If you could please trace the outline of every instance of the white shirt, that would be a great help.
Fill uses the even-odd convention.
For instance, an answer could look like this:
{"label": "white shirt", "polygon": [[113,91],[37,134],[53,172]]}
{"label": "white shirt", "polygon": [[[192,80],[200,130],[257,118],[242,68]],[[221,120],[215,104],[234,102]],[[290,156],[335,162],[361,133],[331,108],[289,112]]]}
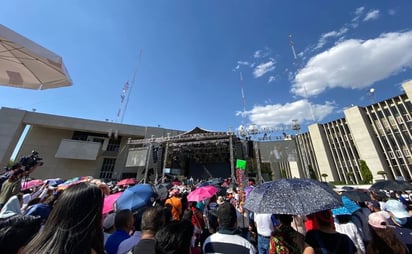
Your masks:
{"label": "white shirt", "polygon": [[255,213],[254,218],[255,223],[256,225],[257,233],[260,235],[267,237],[271,236],[272,231],[274,231],[274,228],[273,223],[271,218],[272,216],[272,214],[263,214]]}
{"label": "white shirt", "polygon": [[359,254],[364,254],[365,252],[365,247],[363,241],[357,228],[355,224],[351,222],[347,222],[349,223],[341,224],[335,223],[335,227],[337,232],[347,235],[353,242],[355,245]]}

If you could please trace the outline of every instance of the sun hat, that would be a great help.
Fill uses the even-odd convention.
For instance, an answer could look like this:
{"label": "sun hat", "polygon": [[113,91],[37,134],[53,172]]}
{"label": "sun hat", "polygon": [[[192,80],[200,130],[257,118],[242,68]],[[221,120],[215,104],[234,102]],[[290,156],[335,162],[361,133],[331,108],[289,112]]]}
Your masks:
{"label": "sun hat", "polygon": [[368,224],[375,228],[385,229],[390,226],[387,221],[385,217],[379,212],[373,212],[375,213],[371,213],[368,218]]}
{"label": "sun hat", "polygon": [[401,202],[396,200],[388,200],[385,204],[384,208],[385,210],[390,212],[397,218],[405,218],[409,217],[409,215],[408,213]]}

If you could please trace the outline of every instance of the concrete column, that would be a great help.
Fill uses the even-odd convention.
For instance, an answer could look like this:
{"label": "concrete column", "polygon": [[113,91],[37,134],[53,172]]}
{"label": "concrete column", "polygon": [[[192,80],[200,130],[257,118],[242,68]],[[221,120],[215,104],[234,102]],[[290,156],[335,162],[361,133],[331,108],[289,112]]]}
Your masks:
{"label": "concrete column", "polygon": [[26,111],[17,110],[9,108],[1,108],[0,111],[0,164],[1,168],[7,165],[18,142],[24,130],[25,126],[24,119]]}

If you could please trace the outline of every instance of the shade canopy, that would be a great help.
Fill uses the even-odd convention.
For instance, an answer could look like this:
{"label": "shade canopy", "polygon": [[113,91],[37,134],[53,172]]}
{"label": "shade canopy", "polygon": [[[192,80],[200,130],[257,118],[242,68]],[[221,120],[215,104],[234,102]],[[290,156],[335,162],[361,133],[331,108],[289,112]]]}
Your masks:
{"label": "shade canopy", "polygon": [[73,83],[72,82],[61,57],[19,34],[0,24],[0,85],[39,90],[69,86]]}

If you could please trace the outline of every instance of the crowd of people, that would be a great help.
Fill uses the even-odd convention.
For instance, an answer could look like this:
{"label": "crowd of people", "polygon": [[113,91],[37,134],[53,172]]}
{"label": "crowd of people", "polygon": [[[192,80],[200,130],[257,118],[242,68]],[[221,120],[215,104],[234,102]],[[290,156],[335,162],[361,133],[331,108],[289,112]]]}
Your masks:
{"label": "crowd of people", "polygon": [[[276,254],[297,253],[361,253],[412,253],[412,218],[407,208],[412,201],[406,193],[388,193],[384,195],[370,192],[370,201],[358,202],[349,199],[342,193],[343,206],[335,209],[317,212],[309,215],[263,214],[247,210],[244,206],[248,193],[228,179],[218,183],[223,190],[204,200],[188,201],[187,195],[199,185],[192,179],[184,184],[179,181],[173,181],[166,197],[157,199],[136,210],[116,210],[108,214],[103,214],[104,199],[109,193],[106,185],[103,189],[99,181],[82,181],[61,189],[51,186],[47,182],[39,187],[22,193],[21,180],[26,171],[16,166],[1,185],[0,194],[0,253],[58,253],[137,254],[144,253],[151,254],[242,253]],[[248,188],[253,190],[256,181],[249,178]]]}

